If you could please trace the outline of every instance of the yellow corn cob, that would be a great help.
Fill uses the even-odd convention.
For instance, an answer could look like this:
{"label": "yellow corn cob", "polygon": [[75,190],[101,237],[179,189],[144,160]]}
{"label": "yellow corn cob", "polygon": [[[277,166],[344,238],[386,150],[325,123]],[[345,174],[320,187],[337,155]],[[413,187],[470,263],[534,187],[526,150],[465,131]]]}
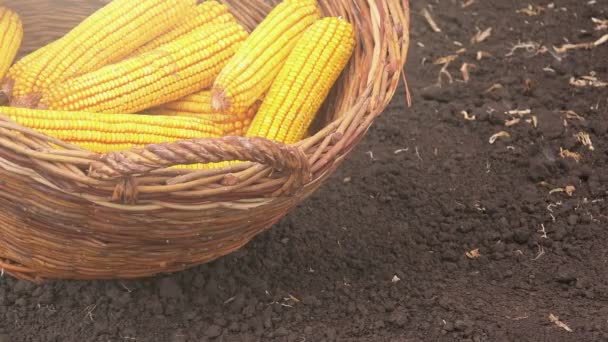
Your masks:
{"label": "yellow corn cob", "polygon": [[50,136],[99,153],[123,150],[155,143],[171,142],[181,140],[223,136],[223,132],[209,122],[200,118],[182,117],[151,116],[132,114],[100,114],[94,115],[84,112],[51,111],[12,107],[0,107],[0,114],[8,117],[22,126],[37,130]]}
{"label": "yellow corn cob", "polygon": [[305,30],[321,16],[316,0],[288,0],[277,5],[252,33],[239,50],[222,71],[214,83],[212,104],[214,109],[221,111],[238,112],[243,112],[266,93],[296,43]]}
{"label": "yellow corn cob", "polygon": [[134,54],[141,54],[151,50],[153,50],[167,43],[169,43],[193,31],[197,28],[203,25],[211,22],[218,23],[224,23],[232,21],[237,22],[233,15],[229,12],[226,6],[216,1],[206,1],[201,4],[196,6],[196,10],[188,13],[187,17],[178,23],[167,32],[162,33],[161,35],[150,41],[143,46],[137,49]]}
{"label": "yellow corn cob", "polygon": [[18,15],[14,12],[4,7],[0,7],[0,80],[2,80],[9,69],[20,47],[23,36],[23,32],[22,23]]}
{"label": "yellow corn cob", "polygon": [[53,43],[51,43],[30,53],[19,60],[9,68],[4,81],[2,85],[3,89],[9,89],[10,91],[9,96],[12,97],[14,93],[13,89],[14,87],[14,80],[18,78],[24,71],[25,69],[29,69],[30,71],[34,61],[43,56],[49,50],[53,48]]}
{"label": "yellow corn cob", "polygon": [[179,100],[167,103],[151,109],[147,110],[146,113],[150,114],[174,116],[186,116],[199,117],[209,121],[223,130],[225,135],[234,136],[244,136],[259,106],[259,102],[255,104],[242,113],[222,113],[215,110],[211,107],[211,92],[207,90],[187,96]]}
{"label": "yellow corn cob", "polygon": [[247,136],[258,136],[288,144],[292,144],[302,139],[305,135],[312,121],[328,94],[331,88],[345,67],[352,54],[355,42],[354,32],[351,24],[341,19],[329,17],[320,20],[310,27],[301,38],[274,82],[251,126],[247,132]]}
{"label": "yellow corn cob", "polygon": [[226,23],[210,23],[202,26],[173,42],[164,45],[156,49],[71,79],[50,89],[44,93],[40,102],[40,108],[60,110],[85,111],[96,113],[133,113],[168,102],[176,100],[210,86],[217,75],[248,34],[241,25],[235,22]]}
{"label": "yellow corn cob", "polygon": [[41,57],[46,53],[47,49],[51,49],[53,44],[51,43],[44,47],[35,50],[29,54],[25,56],[20,59],[10,67],[6,76],[10,78],[14,79],[28,66],[26,65],[31,65],[33,61]]}
{"label": "yellow corn cob", "polygon": [[96,12],[60,39],[43,48],[43,53],[38,54],[36,58],[26,58],[15,65],[15,72],[9,73],[15,82],[13,93],[14,97],[31,96],[34,103],[37,94],[51,86],[79,74],[83,74],[120,60],[132,54],[134,50],[173,26],[188,13],[194,11],[196,0],[114,0]]}

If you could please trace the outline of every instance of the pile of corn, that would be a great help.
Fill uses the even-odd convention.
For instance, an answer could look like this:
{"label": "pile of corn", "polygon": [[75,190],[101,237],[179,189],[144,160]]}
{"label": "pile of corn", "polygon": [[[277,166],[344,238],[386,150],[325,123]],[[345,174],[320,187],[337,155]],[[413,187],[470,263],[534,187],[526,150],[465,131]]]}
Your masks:
{"label": "pile of corn", "polygon": [[311,123],[352,55],[355,43],[353,27],[342,18],[322,17],[316,0],[285,0],[276,6],[252,32],[247,32],[224,4],[209,0],[197,5],[197,0],[114,0],[86,19],[64,36],[24,57],[11,66],[23,37],[22,23],[16,13],[0,6],[0,77],[2,81],[0,113],[25,126],[97,153],[129,149],[149,144],[187,139],[232,136],[262,137],[290,145],[306,137]]}

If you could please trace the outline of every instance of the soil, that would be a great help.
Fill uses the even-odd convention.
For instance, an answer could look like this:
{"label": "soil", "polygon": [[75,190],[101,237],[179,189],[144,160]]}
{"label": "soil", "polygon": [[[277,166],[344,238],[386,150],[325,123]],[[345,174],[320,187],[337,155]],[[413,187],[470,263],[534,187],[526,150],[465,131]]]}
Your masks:
{"label": "soil", "polygon": [[[5,277],[0,284],[0,341],[410,341],[607,341],[608,333],[608,87],[574,86],[570,81],[593,75],[600,81],[608,82],[608,45],[557,53],[553,46],[594,41],[608,32],[591,18],[608,19],[606,0],[589,1],[573,0],[541,1],[528,9],[528,1],[478,0],[463,8],[468,1],[413,1],[412,47],[406,71],[414,105],[407,109],[403,88],[348,161],[322,189],[273,228],[236,253],[186,272],[146,280],[83,282],[59,281],[35,285]],[[456,54],[457,58],[446,67],[454,82],[443,73],[441,87],[436,86],[442,66],[434,63],[438,58]],[[434,32],[420,13],[426,6],[442,32]],[[490,37],[473,44],[470,38],[492,27]],[[463,63],[475,64],[466,83],[460,70]],[[578,133],[588,134],[593,147],[579,142]],[[502,130],[510,135],[489,143],[490,137]],[[521,120],[506,127],[507,119]]]}

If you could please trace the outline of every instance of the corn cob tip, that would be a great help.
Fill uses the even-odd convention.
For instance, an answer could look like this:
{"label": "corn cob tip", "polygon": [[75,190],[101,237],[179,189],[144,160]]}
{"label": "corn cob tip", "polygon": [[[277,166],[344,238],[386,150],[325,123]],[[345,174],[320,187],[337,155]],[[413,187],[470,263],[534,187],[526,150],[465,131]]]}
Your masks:
{"label": "corn cob tip", "polygon": [[0,103],[5,104],[9,102],[12,96],[14,85],[15,83],[13,79],[8,79],[7,77],[2,83],[0,87],[0,93],[7,98]]}
{"label": "corn cob tip", "polygon": [[231,108],[231,102],[224,89],[218,88],[213,88],[212,93],[211,105],[214,110],[223,112]]}
{"label": "corn cob tip", "polygon": [[43,105],[39,103],[42,97],[42,93],[33,93],[25,96],[20,97],[16,97],[10,98],[10,106],[13,107],[25,108],[36,109],[48,109]]}

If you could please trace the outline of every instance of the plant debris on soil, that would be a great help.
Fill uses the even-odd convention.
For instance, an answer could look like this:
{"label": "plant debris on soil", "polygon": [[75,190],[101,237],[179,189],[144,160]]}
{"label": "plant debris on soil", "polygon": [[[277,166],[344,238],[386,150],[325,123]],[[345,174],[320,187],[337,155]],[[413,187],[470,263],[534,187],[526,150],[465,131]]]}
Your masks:
{"label": "plant debris on soil", "polygon": [[0,342],[9,341],[387,341],[608,341],[608,87],[608,44],[596,44],[606,33],[606,0],[504,1],[504,0],[412,1],[412,46],[406,71],[414,105],[407,109],[404,86],[390,106],[331,180],[278,224],[236,253],[182,273],[144,280],[80,282],[58,281],[37,285],[3,276],[0,283]]}

